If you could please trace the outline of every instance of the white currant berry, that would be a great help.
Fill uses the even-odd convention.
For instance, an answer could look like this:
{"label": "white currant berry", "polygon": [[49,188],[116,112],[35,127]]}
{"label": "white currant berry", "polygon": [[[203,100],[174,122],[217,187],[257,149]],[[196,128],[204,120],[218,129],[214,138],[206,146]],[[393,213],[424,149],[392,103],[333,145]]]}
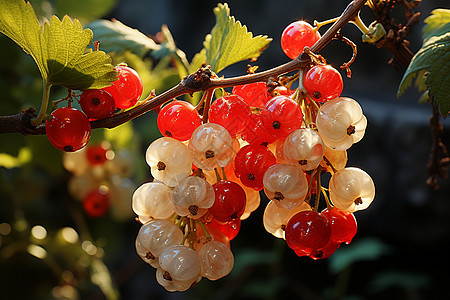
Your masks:
{"label": "white currant berry", "polygon": [[89,166],[89,163],[87,159],[86,152],[86,147],[74,152],[66,152],[63,154],[62,161],[63,165],[66,170],[70,172],[74,175],[78,176],[84,173],[88,170]]}
{"label": "white currant berry", "polygon": [[323,158],[324,146],[322,139],[318,133],[314,130],[309,128],[301,128],[292,132],[286,139],[283,146],[284,159],[289,163],[303,170],[311,170],[317,168]]}
{"label": "white currant berry", "polygon": [[108,171],[112,174],[122,176],[120,177],[128,178],[132,176],[134,172],[134,160],[132,155],[129,150],[119,150],[121,151],[114,152],[114,156],[110,159],[105,162],[105,166]]}
{"label": "white currant berry", "polygon": [[334,167],[335,170],[339,170],[344,169],[347,163],[347,151],[345,150],[336,150],[332,149],[325,145],[324,150],[324,158],[320,163],[322,167],[326,168],[328,172],[332,172]]}
{"label": "white currant berry", "polygon": [[225,245],[217,241],[210,241],[203,246],[200,250],[199,253],[201,260],[201,275],[211,280],[217,280],[229,274],[233,268],[234,262],[234,257],[232,251]]}
{"label": "white currant berry", "polygon": [[329,147],[336,150],[346,150],[353,144],[361,140],[364,135],[367,124],[367,119],[363,114],[361,106],[354,99],[343,97],[339,97],[323,104],[319,109],[316,120],[318,131],[322,138],[324,143]]}
{"label": "white currant berry", "polygon": [[224,167],[230,162],[234,154],[233,140],[227,130],[220,125],[213,123],[205,123],[195,129],[189,142],[189,146],[188,147],[191,154],[194,165],[202,169],[209,171],[217,167]]}
{"label": "white currant berry", "polygon": [[113,218],[118,221],[127,221],[131,219],[134,214],[131,206],[130,205],[130,199],[132,199],[132,196],[136,189],[136,185],[131,179],[127,178],[123,178],[118,175],[115,175],[110,178],[111,182],[109,195],[111,205],[110,206],[110,213]]}
{"label": "white currant berry", "polygon": [[373,200],[375,195],[375,187],[372,179],[366,172],[358,168],[351,167],[345,168],[333,174],[329,182],[329,189],[330,199],[336,208],[349,212],[353,212],[367,208]]}
{"label": "white currant berry", "polygon": [[249,188],[241,184],[240,186],[243,188],[246,194],[246,205],[245,210],[243,214],[240,218],[242,220],[247,219],[251,214],[253,212],[259,207],[261,200],[261,199],[259,191],[257,191],[251,188]]}
{"label": "white currant berry", "polygon": [[178,182],[180,180],[186,177],[190,174],[192,166],[192,160],[186,146],[181,142],[175,139],[168,137],[162,137],[151,143],[146,152],[146,160],[151,169],[151,173],[154,178],[163,182],[170,187],[174,187]]}
{"label": "white currant berry", "polygon": [[179,245],[183,239],[183,233],[175,224],[167,220],[152,220],[142,225],[136,239],[136,250],[139,256],[146,262],[156,268],[159,266],[159,257],[161,253],[169,247],[175,245]]}
{"label": "white currant berry", "polygon": [[291,209],[300,205],[306,197],[308,189],[308,182],[306,176],[303,171],[289,164],[275,164],[268,168],[263,177],[264,191],[268,198],[275,201],[276,204],[287,209]]}
{"label": "white currant berry", "polygon": [[288,222],[291,217],[300,211],[311,210],[311,207],[307,203],[303,202],[298,206],[292,209],[286,209],[275,204],[275,200],[271,200],[267,205],[264,212],[263,217],[263,224],[266,230],[267,231],[276,237],[279,238],[285,239],[285,230]]}
{"label": "white currant berry", "polygon": [[168,290],[186,291],[196,281],[201,274],[201,260],[199,255],[195,250],[183,245],[175,245],[167,248],[159,255],[159,265],[156,276],[159,283]]}
{"label": "white currant berry", "polygon": [[156,182],[152,182],[150,183],[145,183],[136,189],[132,198],[132,210],[138,215],[141,222],[145,222],[151,219],[167,219],[174,213],[174,207],[172,201],[173,193],[171,189],[162,183]]}
{"label": "white currant berry", "polygon": [[174,187],[172,201],[174,204],[175,212],[181,216],[187,216],[193,219],[197,219],[203,216],[214,203],[215,195],[212,185],[201,178],[196,176],[190,176],[179,181],[178,185]]}

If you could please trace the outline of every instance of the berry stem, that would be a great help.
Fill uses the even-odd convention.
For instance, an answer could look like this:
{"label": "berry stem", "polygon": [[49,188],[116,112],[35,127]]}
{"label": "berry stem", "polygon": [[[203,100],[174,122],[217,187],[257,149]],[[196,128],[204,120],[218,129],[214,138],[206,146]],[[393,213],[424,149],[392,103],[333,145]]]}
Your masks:
{"label": "berry stem", "polygon": [[207,240],[211,239],[211,235],[210,234],[206,228],[204,224],[201,220],[199,220],[195,221],[198,223],[204,232],[206,239],[209,239]]}
{"label": "berry stem", "polygon": [[49,102],[50,90],[52,85],[46,80],[43,80],[43,94],[42,101],[39,113],[37,117],[30,120],[32,126],[34,127],[40,124],[44,119],[48,106]]}
{"label": "berry stem", "polygon": [[315,173],[316,179],[316,195],[314,211],[316,211],[317,212],[319,208],[320,196],[322,187],[321,184],[321,176],[320,167],[316,174]]}
{"label": "berry stem", "polygon": [[368,36],[372,35],[369,29],[364,23],[360,17],[359,11],[352,21],[349,22],[355,25],[359,28],[361,32]]}
{"label": "berry stem", "polygon": [[202,98],[204,98],[205,103],[203,111],[203,114],[202,121],[204,124],[208,122],[209,110],[212,100],[213,95],[214,93],[214,89],[209,89],[207,90],[206,90]]}
{"label": "berry stem", "polygon": [[218,171],[217,168],[214,168],[215,173],[217,182],[223,181],[222,180]]}

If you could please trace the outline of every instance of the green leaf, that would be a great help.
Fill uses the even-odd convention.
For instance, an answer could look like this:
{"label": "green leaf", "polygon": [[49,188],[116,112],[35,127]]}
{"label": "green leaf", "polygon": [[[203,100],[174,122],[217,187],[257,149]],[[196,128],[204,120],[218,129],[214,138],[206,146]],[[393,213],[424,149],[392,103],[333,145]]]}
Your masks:
{"label": "green leaf", "polygon": [[354,242],[348,246],[339,248],[330,258],[330,262],[329,267],[332,273],[336,274],[344,270],[349,266],[359,261],[368,260],[376,260],[382,255],[386,254],[390,252],[390,247],[383,243],[379,240],[374,238],[366,238],[358,241]]}
{"label": "green leaf", "polygon": [[116,78],[116,73],[111,63],[111,58],[105,53],[101,51],[86,52],[86,47],[92,42],[92,30],[82,28],[80,22],[76,19],[72,21],[67,15],[61,20],[55,16],[51,18],[50,22],[40,26],[31,4],[22,0],[0,0],[0,31],[17,43],[26,53],[30,54],[36,63],[43,79],[49,85],[61,85],[71,89],[83,90],[89,88],[100,88],[110,85]]}
{"label": "green leaf", "polygon": [[436,9],[432,11],[430,16],[425,19],[425,25],[423,29],[423,38],[425,41],[431,37],[434,36],[440,35],[446,32],[450,31],[450,9]]}
{"label": "green leaf", "polygon": [[[447,17],[443,17],[443,10],[438,10],[439,15],[432,15],[426,19],[427,24],[424,30],[424,43],[422,47],[414,56],[403,77],[398,90],[398,96],[403,95],[407,88],[411,86],[414,78],[418,77],[417,85],[422,87],[421,89],[423,92],[423,83],[428,88],[430,97],[438,107],[442,116],[445,117],[449,114],[450,108],[450,99],[448,96],[450,93],[450,29]],[[430,22],[429,18],[432,18]]]}
{"label": "green leaf", "polygon": [[62,16],[66,14],[69,14],[76,17],[78,19],[84,24],[88,22],[102,17],[109,13],[115,6],[118,0],[75,0],[77,1],[69,0],[53,0],[52,2],[56,11],[58,16]]}
{"label": "green leaf", "polygon": [[126,51],[130,51],[142,57],[151,50],[156,50],[161,48],[161,46],[157,44],[150,38],[141,32],[126,25],[117,20],[113,19],[112,21],[106,20],[102,20],[94,21],[86,26],[92,30],[94,34],[94,39],[100,41],[100,48],[107,52],[113,52],[117,54],[120,54]]}
{"label": "green leaf", "polygon": [[204,42],[204,46],[206,50],[206,64],[211,65],[211,69],[217,73],[230,65],[243,60],[250,59],[256,59],[268,46],[272,39],[267,36],[263,36],[259,35],[254,37],[252,33],[247,31],[247,27],[243,25],[232,16],[230,16],[230,10],[227,4],[220,4],[213,10],[216,17],[216,23],[210,34],[207,35]]}

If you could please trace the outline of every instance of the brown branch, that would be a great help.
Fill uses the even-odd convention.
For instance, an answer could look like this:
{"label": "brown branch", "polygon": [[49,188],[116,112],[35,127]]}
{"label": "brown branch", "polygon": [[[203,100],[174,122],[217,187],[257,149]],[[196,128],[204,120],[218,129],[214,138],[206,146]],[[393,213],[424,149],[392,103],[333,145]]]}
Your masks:
{"label": "brown branch", "polygon": [[[92,128],[113,128],[138,117],[158,107],[162,104],[174,98],[184,94],[191,94],[195,92],[224,87],[228,87],[250,83],[259,82],[266,82],[270,79],[306,67],[310,62],[309,56],[304,54],[289,62],[269,70],[263,72],[228,78],[218,78],[213,76],[203,67],[196,72],[184,78],[180,83],[163,93],[146,101],[136,107],[101,120],[96,120],[91,122]],[[355,17],[367,0],[353,0],[346,8],[339,18],[310,49],[314,54],[320,52],[333,38],[341,28]],[[24,113],[13,116],[0,116],[0,133],[13,132],[17,132],[23,134],[45,134],[45,129],[43,126],[35,128],[31,127],[28,123],[24,123]]]}

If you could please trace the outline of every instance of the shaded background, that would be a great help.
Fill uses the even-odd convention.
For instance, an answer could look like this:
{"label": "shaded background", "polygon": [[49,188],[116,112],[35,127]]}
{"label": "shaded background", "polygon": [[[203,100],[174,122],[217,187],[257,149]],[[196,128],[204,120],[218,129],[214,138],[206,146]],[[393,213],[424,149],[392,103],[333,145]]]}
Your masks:
{"label": "shaded background", "polygon": [[[376,198],[367,210],[355,214],[358,221],[358,232],[351,245],[341,247],[329,260],[317,261],[298,257],[281,241],[266,233],[262,224],[262,214],[266,201],[263,197],[261,207],[242,223],[241,232],[231,244],[235,259],[235,268],[229,276],[216,282],[204,280],[186,293],[169,293],[157,284],[154,270],[139,259],[134,251],[134,242],[139,226],[133,219],[118,221],[110,216],[97,220],[86,219],[85,223],[99,248],[104,250],[103,259],[123,299],[292,299],[380,299],[442,299],[450,296],[447,288],[450,265],[448,239],[450,235],[450,181],[443,181],[440,190],[434,191],[426,186],[426,167],[431,145],[431,136],[428,124],[431,106],[417,103],[419,94],[411,88],[401,100],[395,97],[404,70],[401,66],[394,68],[386,64],[391,55],[388,51],[360,43],[361,34],[355,26],[347,25],[343,30],[344,34],[358,44],[358,58],[352,66],[353,78],[344,80],[344,95],[357,99],[368,119],[368,127],[364,139],[348,150],[349,166],[359,166],[372,176],[377,190]],[[0,224],[13,224],[10,232],[0,230],[0,299],[58,299],[60,282],[72,282],[80,299],[105,299],[100,289],[88,274],[94,268],[91,264],[75,266],[68,262],[77,250],[62,252],[60,247],[49,242],[45,246],[62,268],[58,277],[49,265],[23,251],[9,252],[4,250],[15,242],[27,241],[30,227],[40,223],[51,234],[57,235],[59,229],[67,225],[81,231],[73,210],[80,211],[79,203],[72,201],[66,190],[70,174],[61,168],[60,153],[49,148],[44,137],[18,137],[14,135],[2,135],[0,152],[13,153],[12,145],[27,145],[35,154],[34,165],[23,168],[0,168]],[[209,33],[215,21],[212,11],[218,1],[186,1],[174,0],[160,1],[130,0],[124,1],[99,0],[91,2],[80,1],[68,11],[69,15],[83,19],[87,5],[92,5],[91,14],[84,19],[85,23],[99,17],[114,18],[149,35],[155,35],[163,24],[167,24],[179,48],[186,52],[189,60],[201,49],[204,36]],[[266,0],[244,1],[228,1],[232,14],[255,34],[266,34],[274,40],[256,63],[264,70],[288,61],[279,44],[280,35],[286,25],[297,19],[322,20],[340,15],[348,1],[270,1]],[[10,114],[29,104],[39,107],[41,82],[35,80],[37,70],[13,43],[2,36],[0,41],[2,57],[8,57],[0,63],[2,96],[1,114]],[[155,126],[155,114],[151,112],[135,120],[133,125],[139,144],[133,144],[133,153],[138,166],[133,181],[137,186],[149,179],[144,159],[145,148],[160,135]],[[449,6],[446,0],[423,2],[419,8],[422,13],[421,21],[410,36],[411,48],[414,52],[420,48],[423,19],[435,8]],[[339,65],[350,58],[351,52],[348,46],[332,41],[322,53],[331,64]],[[61,11],[68,0],[54,1],[31,1],[44,15],[50,11],[49,3]],[[246,62],[226,69],[222,75],[231,76],[246,73]],[[368,24],[374,17],[366,6],[361,15]],[[450,124],[448,120],[443,122],[446,129],[444,139],[448,145]],[[18,222],[26,229],[19,231]],[[65,268],[72,270],[64,273]]]}

